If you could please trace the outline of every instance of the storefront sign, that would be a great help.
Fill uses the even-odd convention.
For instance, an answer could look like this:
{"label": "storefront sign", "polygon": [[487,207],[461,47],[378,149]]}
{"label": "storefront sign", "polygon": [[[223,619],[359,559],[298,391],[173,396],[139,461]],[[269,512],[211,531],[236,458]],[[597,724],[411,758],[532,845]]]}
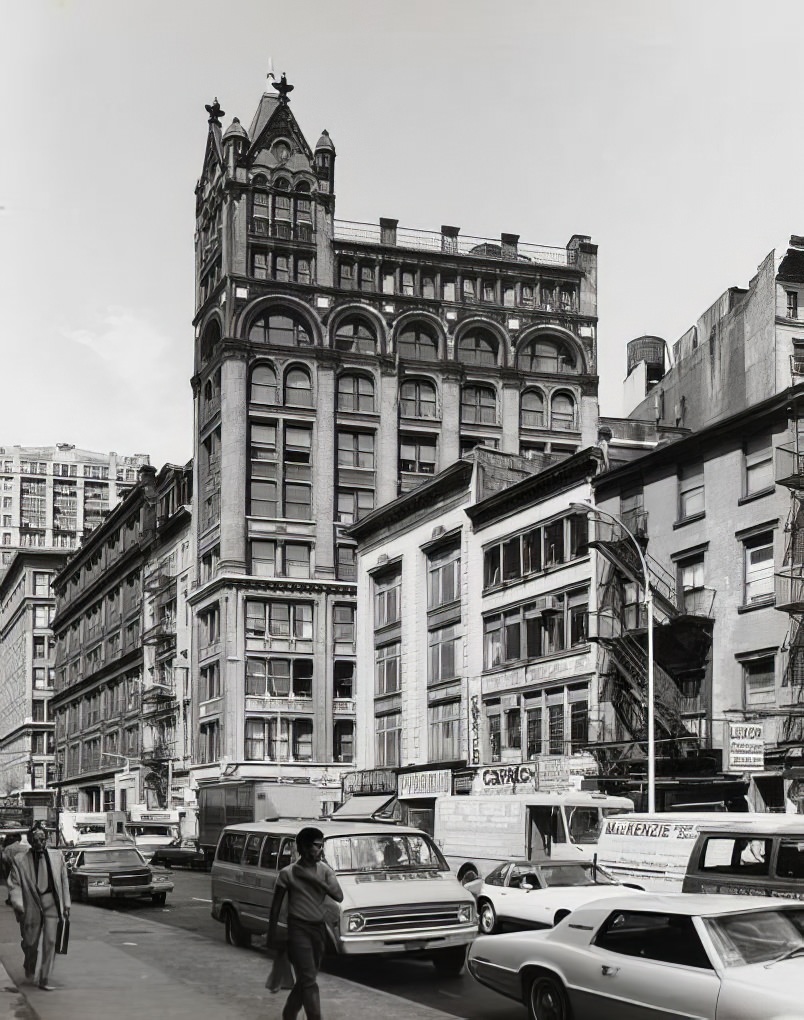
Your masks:
{"label": "storefront sign", "polygon": [[397,796],[401,798],[432,797],[442,794],[449,794],[451,790],[451,770],[435,770],[431,771],[405,773],[398,775],[398,791]]}
{"label": "storefront sign", "polygon": [[586,653],[581,655],[554,659],[546,662],[529,665],[526,669],[526,682],[531,683],[555,679],[560,677],[577,676],[592,671],[593,667],[591,654]]}
{"label": "storefront sign", "polygon": [[454,773],[453,778],[453,794],[471,794],[475,775],[474,770],[469,770]]}
{"label": "storefront sign", "polygon": [[762,723],[728,723],[727,743],[728,755],[727,771],[735,772],[758,771],[764,771],[764,751],[765,745],[763,727]]}
{"label": "storefront sign", "polygon": [[480,780],[483,788],[493,788],[510,785],[516,787],[526,786],[535,790],[536,772],[535,766],[518,764],[516,765],[484,768],[480,772]]}
{"label": "storefront sign", "polygon": [[371,770],[362,770],[346,774],[343,778],[343,796],[361,794],[396,794],[397,788],[397,781],[395,771],[386,769],[375,769]]}

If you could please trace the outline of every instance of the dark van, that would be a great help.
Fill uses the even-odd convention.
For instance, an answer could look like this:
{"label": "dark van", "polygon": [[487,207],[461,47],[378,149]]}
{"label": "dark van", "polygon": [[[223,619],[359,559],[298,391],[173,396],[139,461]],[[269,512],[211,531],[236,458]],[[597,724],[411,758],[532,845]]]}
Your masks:
{"label": "dark van", "polygon": [[792,815],[768,815],[766,819],[741,822],[737,816],[701,827],[688,864],[682,887],[683,892],[761,895],[791,899],[804,899],[804,817]]}

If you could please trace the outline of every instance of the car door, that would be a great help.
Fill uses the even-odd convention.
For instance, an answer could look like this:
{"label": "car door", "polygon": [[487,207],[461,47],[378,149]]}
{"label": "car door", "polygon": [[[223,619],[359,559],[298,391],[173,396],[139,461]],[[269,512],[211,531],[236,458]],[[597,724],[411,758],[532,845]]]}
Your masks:
{"label": "car door", "polygon": [[262,844],[265,837],[258,833],[250,833],[246,840],[242,856],[243,890],[241,916],[241,922],[252,931],[261,932],[267,930],[267,920],[270,907],[270,901],[262,884],[262,874],[259,864]]}
{"label": "car door", "polygon": [[572,989],[576,1014],[594,1016],[596,1020],[667,1020],[671,1017],[681,1020],[711,1020],[715,1017],[720,981],[709,960],[691,917],[653,912],[616,910],[608,917],[586,950],[572,955],[566,976]]}
{"label": "car door", "polygon": [[519,928],[548,927],[553,924],[553,917],[546,902],[546,898],[540,891],[542,882],[535,868],[531,865],[512,865],[506,876],[505,885],[496,891],[496,898],[499,905],[497,909],[498,916],[504,926]]}

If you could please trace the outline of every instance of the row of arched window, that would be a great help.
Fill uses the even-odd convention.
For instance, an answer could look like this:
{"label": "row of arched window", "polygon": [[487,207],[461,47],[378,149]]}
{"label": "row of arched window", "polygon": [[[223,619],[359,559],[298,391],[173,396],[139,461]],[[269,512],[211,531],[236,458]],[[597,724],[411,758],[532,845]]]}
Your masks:
{"label": "row of arched window", "polygon": [[[249,387],[249,400],[252,405],[263,406],[313,407],[314,403],[312,377],[306,367],[292,366],[286,369],[281,379],[272,365],[260,362],[252,369]],[[560,390],[549,395],[537,388],[528,388],[522,392],[520,406],[520,425],[525,428],[546,428],[569,430],[577,428],[576,400],[573,394]],[[463,424],[495,425],[499,423],[498,394],[493,386],[470,382],[461,388],[460,419]],[[407,379],[399,387],[399,409],[402,417],[425,419],[440,419],[440,410],[436,385],[428,379]],[[344,412],[373,413],[378,409],[373,378],[367,375],[347,372],[340,375],[337,381],[337,410]]]}
{"label": "row of arched window", "polygon": [[[540,333],[522,341],[516,350],[515,367],[528,372],[561,375],[582,373],[584,369],[581,358],[568,339],[558,335]],[[314,345],[314,335],[308,323],[299,315],[282,311],[273,311],[253,319],[248,329],[248,338],[252,343],[294,347],[305,347]],[[435,362],[447,357],[446,339],[433,323],[415,320],[402,325],[395,334],[393,346],[401,359],[425,362]],[[464,330],[457,338],[454,347],[454,359],[466,365],[492,367],[506,364],[505,346],[490,329],[478,326]],[[339,320],[331,334],[332,346],[337,350],[350,353],[377,354],[388,353],[374,323],[367,316],[351,315]]]}

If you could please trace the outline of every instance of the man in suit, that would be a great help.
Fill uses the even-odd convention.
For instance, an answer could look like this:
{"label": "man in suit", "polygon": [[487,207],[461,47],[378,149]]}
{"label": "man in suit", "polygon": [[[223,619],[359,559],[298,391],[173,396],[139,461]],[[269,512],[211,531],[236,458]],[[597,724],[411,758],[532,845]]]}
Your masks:
{"label": "man in suit", "polygon": [[42,945],[42,958],[39,973],[39,987],[44,990],[52,990],[50,979],[54,961],[57,931],[60,919],[69,917],[71,903],[67,871],[62,852],[46,848],[47,834],[41,826],[35,825],[28,832],[29,850],[14,857],[8,879],[9,896],[21,930],[26,980],[34,981],[40,938]]}

